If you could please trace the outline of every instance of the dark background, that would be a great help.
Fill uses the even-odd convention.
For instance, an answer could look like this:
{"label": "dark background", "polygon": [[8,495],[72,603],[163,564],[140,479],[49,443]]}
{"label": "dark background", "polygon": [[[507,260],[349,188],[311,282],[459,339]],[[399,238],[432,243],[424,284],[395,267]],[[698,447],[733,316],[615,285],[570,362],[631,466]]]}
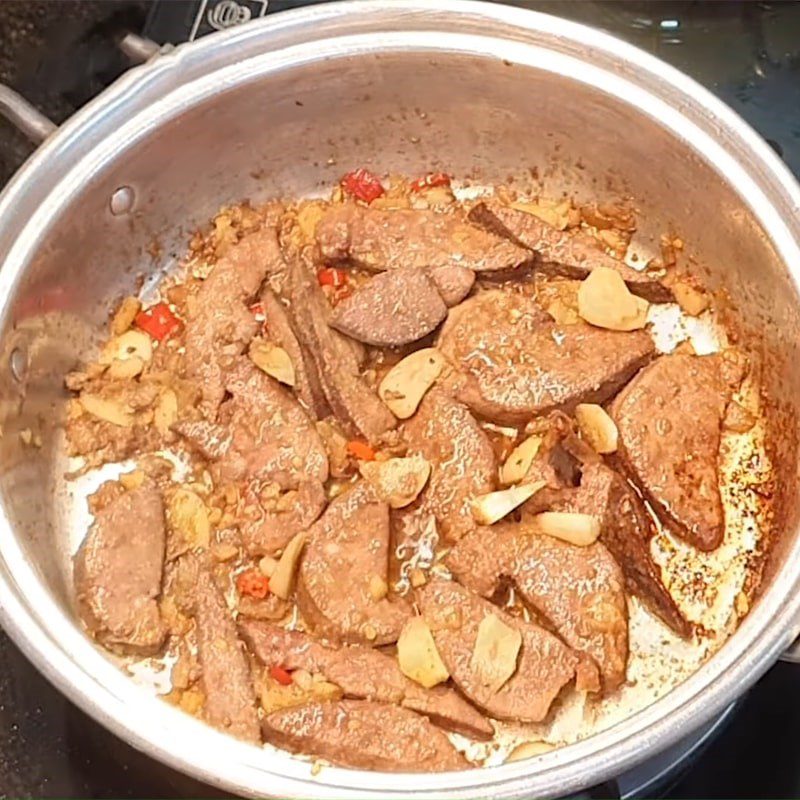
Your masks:
{"label": "dark background", "polygon": [[[513,0],[512,4],[561,15],[602,28],[653,52],[704,83],[745,117],[774,147],[796,174],[800,174],[800,2],[602,2]],[[13,644],[0,632],[0,797],[146,797],[213,796],[215,792],[150,761],[108,733],[64,699],[32,668]],[[154,3],[149,0],[0,0],[0,79],[24,95],[55,122],[61,122],[131,65],[115,44],[124,31],[143,33],[162,42],[179,40],[180,19],[192,18],[189,0]],[[664,790],[674,798],[715,797],[799,797],[800,789],[800,667],[779,663],[749,693],[728,725],[704,753]],[[6,122],[0,119],[0,187],[32,152],[32,146]],[[270,0],[269,11],[306,4],[301,0]]]}

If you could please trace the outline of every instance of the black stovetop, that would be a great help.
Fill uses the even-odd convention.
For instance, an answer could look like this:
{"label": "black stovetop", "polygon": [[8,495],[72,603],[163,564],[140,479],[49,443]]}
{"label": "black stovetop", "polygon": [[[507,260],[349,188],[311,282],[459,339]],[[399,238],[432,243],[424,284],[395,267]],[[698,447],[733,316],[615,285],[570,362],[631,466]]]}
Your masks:
{"label": "black stovetop", "polygon": [[[605,29],[651,51],[701,81],[732,106],[765,137],[796,174],[800,175],[800,3],[794,2],[583,2],[538,2],[534,0],[506,0],[511,4],[561,15]],[[33,668],[0,631],[0,797],[213,797],[219,793],[158,765],[108,733],[62,697]],[[178,0],[74,0],[70,2],[3,0],[0,4],[0,80],[13,86],[59,123],[130,66],[114,43],[125,30],[144,34],[163,42],[189,38],[197,2]],[[741,703],[730,724],[666,791],[668,797],[800,797],[800,771],[795,734],[800,731],[800,693],[794,666],[778,663]],[[0,186],[5,183],[33,149],[25,139],[0,119]],[[238,0],[253,16],[325,0]],[[195,35],[201,35],[210,28],[204,17]],[[206,0],[206,14],[220,0]]]}

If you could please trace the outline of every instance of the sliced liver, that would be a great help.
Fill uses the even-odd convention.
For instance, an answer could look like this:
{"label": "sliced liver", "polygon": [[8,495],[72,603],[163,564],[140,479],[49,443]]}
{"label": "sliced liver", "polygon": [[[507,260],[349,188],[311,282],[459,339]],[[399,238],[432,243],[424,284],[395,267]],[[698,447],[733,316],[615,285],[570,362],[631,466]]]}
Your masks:
{"label": "sliced liver", "polygon": [[[540,722],[546,717],[553,702],[562,690],[575,677],[582,664],[578,655],[552,634],[537,626],[514,617],[455,582],[437,579],[430,582],[417,592],[419,607],[433,634],[437,649],[453,680],[465,696],[493,718],[526,722]],[[522,636],[516,671],[496,693],[483,685],[470,665],[479,627],[483,618],[491,614],[496,615],[507,625],[518,630]]]}
{"label": "sliced liver", "polygon": [[284,548],[296,534],[311,527],[325,509],[327,501],[323,484],[315,480],[301,482],[298,487],[296,497],[286,510],[264,509],[256,493],[259,486],[258,482],[248,487],[244,496],[244,507],[239,525],[243,545],[249,554],[258,556],[265,555],[273,555]]}
{"label": "sliced liver", "polygon": [[479,529],[464,539],[448,554],[447,565],[460,582],[487,597],[491,597],[500,587],[503,578],[512,579],[523,601],[571,647],[591,657],[599,668],[604,692],[614,691],[625,679],[628,650],[627,611],[623,576],[617,564],[603,544],[597,542],[587,547],[578,547],[554,538],[537,533],[523,523],[499,523],[489,528]]}
{"label": "sliced liver", "polygon": [[228,369],[225,386],[232,396],[220,408],[218,425],[200,422],[181,425],[175,428],[201,452],[214,459],[212,474],[221,483],[255,479],[278,482],[283,489],[293,489],[305,481],[324,482],[328,476],[327,453],[311,419],[287,389],[255,367],[249,359],[241,357]]}
{"label": "sliced liver", "polygon": [[265,717],[263,728],[266,739],[277,746],[299,753],[323,758],[341,766],[395,772],[428,772],[466,769],[470,765],[455,749],[445,734],[423,717],[402,707],[362,700],[342,700],[337,702],[314,703],[273,712]]}
{"label": "sliced liver", "polygon": [[444,302],[447,307],[451,307],[457,305],[468,295],[475,283],[476,275],[474,271],[466,267],[454,265],[443,265],[429,270],[429,274]]}
{"label": "sliced liver", "polygon": [[469,213],[469,220],[536,253],[539,258],[538,269],[543,272],[575,279],[583,279],[596,267],[606,267],[614,270],[620,274],[632,292],[654,303],[670,302],[674,300],[671,290],[649,273],[633,269],[618,259],[605,253],[593,237],[581,231],[572,232],[559,230],[532,214],[494,202],[484,202],[475,206]]}
{"label": "sliced liver", "polygon": [[368,270],[379,271],[401,268],[432,268],[453,265],[467,268],[477,272],[515,269],[532,261],[531,253],[508,239],[469,223],[461,212],[444,213],[428,210],[383,210],[352,204],[345,204],[330,208],[317,224],[315,235],[322,256],[327,262],[346,263]]}
{"label": "sliced liver", "polygon": [[267,287],[261,294],[261,302],[265,312],[267,337],[287,352],[293,364],[296,382],[294,388],[296,395],[310,415],[317,419],[325,417],[330,412],[310,354],[300,344],[291,323],[288,310],[277,296]]}
{"label": "sliced liver", "polygon": [[559,326],[531,298],[494,289],[470,298],[451,311],[440,333],[438,347],[460,373],[455,395],[478,415],[502,424],[518,424],[555,409],[571,410],[578,402],[601,403],[613,395],[654,355],[654,344],[647,331],[620,332],[601,329],[582,322]]}
{"label": "sliced liver", "polygon": [[419,453],[432,465],[431,475],[428,483],[412,511],[434,515],[440,532],[447,541],[456,541],[475,526],[470,504],[473,497],[493,491],[496,484],[497,465],[491,443],[464,405],[450,398],[442,391],[434,388],[425,396],[416,413],[403,427],[402,434],[410,454]]}
{"label": "sliced liver", "polygon": [[201,685],[204,695],[203,716],[209,724],[240,739],[256,743],[260,741],[260,735],[253,681],[246,654],[238,637],[235,623],[229,611],[222,593],[215,584],[208,568],[199,562],[196,574],[195,595],[194,599],[198,658],[201,669]]}
{"label": "sliced liver", "polygon": [[356,343],[329,327],[331,309],[308,263],[297,257],[290,265],[291,318],[300,342],[312,356],[319,381],[328,403],[335,416],[355,435],[361,435],[373,444],[397,424],[395,418],[361,376],[358,354],[354,347]]}
{"label": "sliced liver", "polygon": [[376,650],[357,645],[335,648],[323,645],[307,634],[297,631],[289,631],[272,624],[247,620],[239,624],[242,635],[260,661],[267,666],[280,666],[288,670],[302,669],[321,676],[339,686],[347,697],[399,705],[423,714],[440,726],[474,738],[487,739],[493,736],[493,728],[485,718],[450,687],[442,685],[426,689],[403,675],[395,658]]}
{"label": "sliced liver", "polygon": [[401,346],[418,340],[435,330],[447,314],[447,308],[433,281],[423,269],[399,269],[376,275],[350,296],[338,303],[332,314],[330,324],[339,331],[357,340],[374,346],[385,347]]}
{"label": "sliced liver", "polygon": [[157,601],[161,591],[166,541],[163,504],[160,494],[152,484],[145,484],[139,488],[121,493],[96,512],[94,521],[74,558],[74,580],[77,603],[81,618],[91,634],[106,647],[126,653],[149,654],[158,650],[164,641],[166,630]]}
{"label": "sliced liver", "polygon": [[676,534],[701,550],[709,551],[719,546],[724,536],[724,514],[719,487],[718,463],[722,421],[731,396],[742,380],[745,365],[735,354],[700,355],[676,354],[663,356],[638,375],[613,402],[610,409],[619,431],[618,461],[651,503],[662,522]]}
{"label": "sliced liver", "polygon": [[269,226],[247,235],[227,252],[217,263],[194,297],[186,305],[185,361],[187,377],[196,381],[201,393],[200,409],[206,419],[213,420],[225,393],[225,373],[232,358],[243,352],[257,331],[258,326],[248,306],[255,297],[264,278],[272,272],[285,269],[275,227]]}
{"label": "sliced liver", "polygon": [[411,612],[407,601],[397,597],[386,597],[376,600],[370,590],[371,578],[387,580],[390,533],[388,505],[377,500],[371,489],[365,483],[360,483],[331,502],[323,516],[312,526],[299,569],[297,595],[301,612],[318,633],[337,641],[373,645],[387,644],[395,641]]}

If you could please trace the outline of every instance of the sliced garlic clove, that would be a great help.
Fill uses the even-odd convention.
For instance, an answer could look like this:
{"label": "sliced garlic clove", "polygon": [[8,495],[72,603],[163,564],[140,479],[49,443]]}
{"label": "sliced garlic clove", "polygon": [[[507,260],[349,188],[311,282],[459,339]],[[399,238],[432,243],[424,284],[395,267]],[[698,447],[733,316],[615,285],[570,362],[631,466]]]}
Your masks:
{"label": "sliced garlic clove", "polygon": [[517,658],[523,641],[520,631],[509,626],[494,614],[489,614],[480,621],[470,663],[470,667],[481,683],[495,694],[513,676],[517,667]]}
{"label": "sliced garlic clove", "polygon": [[533,516],[531,522],[535,531],[557,538],[577,546],[588,546],[592,544],[598,539],[601,529],[600,521],[594,516],[587,514],[564,512],[544,512]]}
{"label": "sliced garlic clove", "polygon": [[301,553],[306,541],[307,535],[306,531],[301,531],[293,537],[284,550],[269,581],[270,591],[277,596],[283,599],[289,599],[291,592],[292,586]]}
{"label": "sliced garlic clove", "polygon": [[122,427],[132,427],[135,419],[131,411],[120,403],[84,392],[79,396],[78,401],[83,409],[91,415],[103,421]]}
{"label": "sliced garlic clove", "polygon": [[630,293],[619,273],[607,267],[596,267],[581,284],[578,290],[578,312],[581,318],[593,325],[611,330],[630,331],[643,328],[646,322],[649,305],[646,301]]}
{"label": "sliced garlic clove", "polygon": [[166,389],[160,396],[154,409],[154,424],[157,430],[162,436],[167,434],[172,426],[177,420],[178,405],[176,393],[170,389]]}
{"label": "sliced garlic clove", "polygon": [[117,361],[124,361],[135,357],[140,359],[145,364],[150,362],[152,358],[152,341],[149,335],[142,331],[134,330],[129,330],[109,340],[100,353],[98,360],[100,364],[110,365]]}
{"label": "sliced garlic clove", "polygon": [[500,469],[499,473],[500,483],[507,485],[517,483],[523,479],[528,472],[541,446],[542,436],[532,435],[513,449]]}
{"label": "sliced garlic clove", "polygon": [[425,394],[433,385],[444,369],[445,359],[436,348],[424,348],[410,354],[395,365],[385,376],[379,386],[378,393],[382,401],[398,419],[407,419],[413,415]]}
{"label": "sliced garlic clove", "polygon": [[490,525],[500,520],[539,491],[545,484],[544,480],[532,483],[517,485],[504,490],[496,491],[473,499],[471,506],[474,519],[481,525]]}
{"label": "sliced garlic clove", "polygon": [[284,349],[262,339],[254,339],[249,348],[249,355],[254,364],[265,373],[284,384],[293,387],[296,380],[294,367],[289,355]]}
{"label": "sliced garlic clove", "polygon": [[691,316],[698,316],[710,306],[710,297],[704,292],[687,283],[680,281],[676,281],[671,287],[676,300],[683,312]]}
{"label": "sliced garlic clove", "polygon": [[416,499],[428,481],[431,471],[430,463],[419,454],[402,458],[391,458],[384,461],[359,461],[359,470],[364,478],[373,486],[379,498],[394,508],[401,508],[407,506]]}
{"label": "sliced garlic clove", "polygon": [[507,763],[531,758],[554,750],[556,746],[543,741],[531,741],[524,742],[516,746],[509,754],[506,758],[504,763]]}
{"label": "sliced garlic clove", "polygon": [[596,452],[602,454],[607,454],[615,452],[618,446],[618,430],[613,420],[601,406],[594,404],[578,404],[575,409],[575,416],[581,435]]}
{"label": "sliced garlic clove", "polygon": [[167,504],[167,519],[172,529],[176,531],[190,547],[209,548],[211,528],[207,509],[201,497],[192,490],[184,488],[179,488],[172,494]]}
{"label": "sliced garlic clove", "polygon": [[377,602],[385,597],[388,593],[388,584],[381,576],[373,575],[369,581],[369,593],[373,600]]}
{"label": "sliced garlic clove", "polygon": [[270,556],[263,556],[259,562],[259,569],[265,576],[270,577],[274,574],[278,566],[279,562],[278,560]]}
{"label": "sliced garlic clove", "polygon": [[112,379],[129,379],[135,377],[141,373],[144,368],[144,362],[139,356],[133,356],[123,360],[115,359],[112,361],[105,374]]}
{"label": "sliced garlic clove", "polygon": [[430,688],[449,679],[449,673],[438,652],[431,632],[425,620],[418,616],[410,619],[403,628],[397,642],[397,656],[400,669],[407,677],[426,688]]}

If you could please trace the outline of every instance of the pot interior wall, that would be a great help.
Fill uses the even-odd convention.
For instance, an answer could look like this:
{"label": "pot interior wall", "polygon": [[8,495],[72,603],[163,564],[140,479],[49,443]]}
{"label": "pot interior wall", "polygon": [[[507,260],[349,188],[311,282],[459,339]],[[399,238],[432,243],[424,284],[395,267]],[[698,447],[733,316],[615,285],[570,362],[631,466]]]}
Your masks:
{"label": "pot interior wall", "polygon": [[[721,175],[654,121],[600,91],[566,77],[520,65],[466,55],[386,52],[382,55],[321,60],[256,77],[238,86],[219,85],[215,96],[165,116],[160,126],[141,130],[121,141],[113,156],[97,164],[93,178],[76,189],[69,203],[54,206],[42,227],[36,249],[17,288],[2,330],[3,364],[28,362],[20,381],[7,372],[0,383],[4,437],[0,442],[0,487],[9,516],[21,532],[27,554],[61,602],[69,604],[66,519],[55,491],[64,463],[57,458],[64,375],[104,332],[111,303],[180,256],[192,231],[226,202],[326,191],[347,170],[364,164],[379,172],[419,173],[435,168],[482,183],[510,180],[542,188],[545,194],[609,200],[632,196],[641,214],[637,247],[655,256],[661,232],[680,234],[704,279],[727,288],[736,314],[773,357],[767,375],[771,396],[791,404],[798,395],[800,372],[785,367],[797,360],[798,302],[796,289],[754,217]],[[785,525],[794,527],[795,447],[784,452]],[[110,196],[119,187],[130,186],[136,195],[132,213],[115,217],[110,211]],[[32,446],[19,439],[26,430],[33,434]],[[793,421],[785,441],[794,442]]]}

